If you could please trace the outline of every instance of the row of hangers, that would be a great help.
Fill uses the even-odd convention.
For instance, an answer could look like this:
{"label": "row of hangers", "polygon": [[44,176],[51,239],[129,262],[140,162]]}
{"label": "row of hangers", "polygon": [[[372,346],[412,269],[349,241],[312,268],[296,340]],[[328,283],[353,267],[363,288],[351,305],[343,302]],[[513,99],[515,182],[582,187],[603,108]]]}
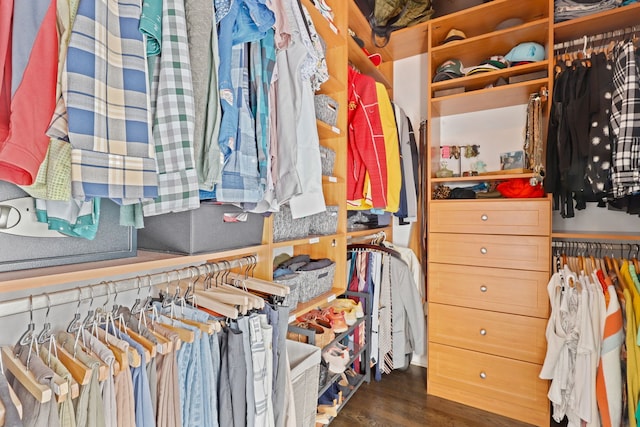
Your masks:
{"label": "row of hangers", "polygon": [[590,36],[584,36],[580,39],[557,44],[554,47],[556,63],[555,69],[556,73],[563,71],[560,64],[564,64],[567,67],[572,67],[574,64],[579,63],[584,66],[591,66],[589,58],[593,55],[603,53],[611,59],[616,45],[623,40],[631,40],[636,45],[638,45],[638,40],[637,33],[640,28],[640,26],[634,26],[623,29],[601,34]]}
{"label": "row of hangers", "polygon": [[351,243],[347,245],[347,250],[353,252],[362,252],[374,250],[375,251],[383,252],[400,259],[400,254],[396,251],[390,248],[385,245],[386,241],[386,234],[383,230],[372,235],[359,237],[363,240],[370,240],[370,243]]}
{"label": "row of hangers", "polygon": [[[563,274],[563,267],[567,266],[569,270],[575,273],[583,272],[590,275],[600,269],[606,277],[612,271],[618,276],[619,282],[624,283],[621,279],[620,269],[621,263],[625,260],[633,264],[636,271],[640,273],[640,262],[638,258],[640,254],[640,244],[619,243],[582,242],[576,241],[553,241],[555,264],[555,270],[560,273],[564,285],[572,286],[575,281],[575,276],[571,275]],[[619,250],[619,258],[617,253]]]}
{"label": "row of hangers", "polygon": [[[177,321],[196,327],[204,333],[212,334],[220,330],[224,322],[264,307],[265,299],[274,304],[281,303],[289,292],[288,286],[252,277],[258,260],[254,255],[234,261],[240,271],[231,271],[232,262],[224,261],[185,268],[188,278],[181,278],[180,270],[162,273],[166,278],[165,283],[160,286],[159,297],[154,297],[151,276],[137,277],[137,296],[129,311],[140,327],[144,324],[157,340],[157,344],[132,330],[127,324],[117,300],[118,292],[115,282],[104,282],[87,287],[90,293],[88,298],[82,299],[82,288],[77,288],[77,306],[72,319],[66,328],[66,332],[74,337],[73,343],[59,343],[49,321],[51,298],[45,293],[47,309],[42,330],[37,332],[33,317],[33,296],[29,296],[29,324],[15,346],[28,346],[27,364],[23,364],[11,347],[1,347],[0,368],[4,373],[4,367],[41,403],[47,402],[54,398],[59,402],[79,396],[79,385],[85,385],[90,381],[93,369],[83,364],[76,356],[78,348],[91,354],[85,343],[89,333],[109,347],[114,354],[116,361],[112,370],[102,362],[98,369],[100,381],[131,366],[140,366],[141,360],[139,355],[132,347],[127,354],[113,344],[119,332],[125,332],[143,347],[147,361],[159,354],[166,354],[179,348],[182,342],[192,342],[196,339],[193,331],[179,326]],[[46,355],[42,361],[50,363],[52,357],[57,358],[69,371],[73,379],[70,387],[66,380],[56,375],[53,380],[53,388],[39,383],[29,369],[31,357],[40,357],[41,347]],[[201,308],[221,319],[201,322],[184,318],[183,311],[186,306]],[[155,326],[162,317],[162,327],[175,331],[180,338],[174,347],[171,341],[155,330]],[[94,307],[94,288],[105,287],[107,298],[102,306]],[[89,307],[83,319],[79,307],[89,299]],[[4,406],[0,404],[0,425],[3,425]],[[144,299],[141,295],[144,287],[148,288],[148,294]],[[158,304],[163,309],[161,314],[158,309]],[[68,293],[73,290],[61,291]]]}

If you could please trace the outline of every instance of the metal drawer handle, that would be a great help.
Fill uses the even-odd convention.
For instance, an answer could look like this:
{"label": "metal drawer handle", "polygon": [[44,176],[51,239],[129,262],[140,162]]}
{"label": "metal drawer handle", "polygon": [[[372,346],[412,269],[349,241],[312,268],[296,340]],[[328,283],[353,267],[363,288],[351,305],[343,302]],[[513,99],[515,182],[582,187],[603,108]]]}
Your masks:
{"label": "metal drawer handle", "polygon": [[486,379],[487,376],[485,372],[480,372],[479,376],[480,376],[481,379]]}
{"label": "metal drawer handle", "polygon": [[488,219],[488,215],[484,214],[481,215],[481,220],[483,221],[487,221]]}
{"label": "metal drawer handle", "polygon": [[484,336],[487,334],[487,330],[483,328],[480,330],[480,334]]}
{"label": "metal drawer handle", "polygon": [[480,252],[483,254],[487,254],[487,252],[488,252],[486,247],[481,247]]}
{"label": "metal drawer handle", "polygon": [[481,292],[486,292],[488,290],[487,286],[483,285],[480,288]]}

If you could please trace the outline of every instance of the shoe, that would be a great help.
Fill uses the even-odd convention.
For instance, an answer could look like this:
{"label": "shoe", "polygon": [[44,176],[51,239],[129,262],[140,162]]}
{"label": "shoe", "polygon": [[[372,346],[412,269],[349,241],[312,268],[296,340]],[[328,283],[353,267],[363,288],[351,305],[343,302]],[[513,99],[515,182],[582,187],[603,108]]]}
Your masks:
{"label": "shoe", "polygon": [[350,384],[348,379],[345,373],[342,373],[340,378],[337,383],[338,387],[344,398],[348,397],[350,394],[355,388],[355,386]]}
{"label": "shoe", "polygon": [[320,414],[316,414],[316,425],[327,425],[330,423],[331,417],[330,415],[323,413],[318,413]]}
{"label": "shoe", "polygon": [[342,311],[346,313],[351,313],[350,316],[358,319],[364,317],[364,313],[361,301],[356,302],[349,298],[338,298],[331,303],[331,306],[335,308],[338,311]]}
{"label": "shoe", "polygon": [[330,372],[334,374],[338,374],[344,372],[349,361],[348,356],[344,352],[340,350],[335,347],[333,347],[324,350],[322,354],[323,359],[327,364]]}
{"label": "shoe", "polygon": [[[306,321],[302,322],[298,322],[294,323],[294,326],[315,332],[314,339],[315,346],[323,348],[334,340],[335,336],[334,332],[329,328],[325,328],[311,321]],[[308,338],[305,334],[293,332],[287,332],[287,338],[299,342],[308,343]]]}
{"label": "shoe", "polygon": [[321,414],[326,414],[332,417],[336,417],[337,415],[337,409],[339,404],[335,400],[333,405],[324,405],[322,404],[317,406],[317,412]]}
{"label": "shoe", "polygon": [[345,320],[344,315],[340,312],[336,312],[332,306],[329,307],[322,310],[322,317],[329,319],[331,323],[331,327],[335,333],[340,333],[348,331],[348,326]]}
{"label": "shoe", "polygon": [[356,373],[353,369],[349,368],[344,371],[344,373],[349,384],[354,387],[360,382],[364,375]]}
{"label": "shoe", "polygon": [[296,319],[299,322],[312,322],[317,324],[326,328],[332,329],[332,320],[326,317],[322,310],[318,309],[314,309],[306,313]]}

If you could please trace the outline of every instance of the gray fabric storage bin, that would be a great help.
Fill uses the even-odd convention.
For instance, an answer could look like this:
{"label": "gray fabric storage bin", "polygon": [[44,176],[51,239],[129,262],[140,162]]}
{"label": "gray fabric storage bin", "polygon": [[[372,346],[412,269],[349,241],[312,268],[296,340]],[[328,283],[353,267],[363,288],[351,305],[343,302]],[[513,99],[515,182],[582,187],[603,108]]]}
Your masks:
{"label": "gray fabric storage bin", "polygon": [[314,234],[326,235],[335,234],[337,231],[339,208],[338,206],[327,206],[325,212],[321,212],[310,216],[309,219],[310,222],[309,233]]}
{"label": "gray fabric storage bin", "polygon": [[283,305],[289,307],[290,311],[295,309],[299,301],[299,292],[301,277],[298,273],[294,273],[290,274],[276,278],[274,278],[273,282],[285,285],[289,288],[289,292],[283,301]]}
{"label": "gray fabric storage bin", "polygon": [[331,291],[334,279],[336,265],[334,261],[331,265],[317,270],[307,271],[302,271],[298,270],[297,273],[299,276],[300,284],[298,288],[299,301],[305,303],[318,296]]}
{"label": "gray fabric storage bin", "polygon": [[[136,256],[136,230],[131,227],[119,226],[120,206],[108,199],[102,199],[98,231],[94,240],[71,237],[28,237],[9,234],[0,231],[0,272],[28,269],[131,257]],[[15,185],[4,181],[0,181],[0,202],[17,198],[28,197],[27,193]]]}
{"label": "gray fabric storage bin", "polygon": [[321,145],[320,148],[321,163],[322,175],[325,176],[333,176],[333,172],[335,163],[336,153],[335,151],[327,147]]}
{"label": "gray fabric storage bin", "polygon": [[[260,245],[262,241],[264,218],[257,214],[245,213],[237,206],[202,202],[198,209],[188,211],[145,217],[145,228],[138,230],[138,247],[150,250],[183,254],[191,254],[212,252],[256,245]],[[223,222],[224,214],[241,214],[246,215],[246,222]]]}
{"label": "gray fabric storage bin", "polygon": [[279,212],[274,212],[273,227],[273,241],[276,242],[291,240],[307,237],[309,234],[309,225],[310,227],[309,217],[293,219],[289,205],[282,205]]}
{"label": "gray fabric storage bin", "polygon": [[301,343],[287,339],[286,344],[289,363],[291,382],[293,388],[293,392],[296,418],[295,423],[296,427],[315,427],[316,414],[317,410],[318,390],[321,356],[321,352],[320,348],[309,344]]}
{"label": "gray fabric storage bin", "polygon": [[337,126],[337,116],[339,104],[334,99],[327,95],[320,94],[314,96],[314,104],[315,108],[316,118],[332,126]]}

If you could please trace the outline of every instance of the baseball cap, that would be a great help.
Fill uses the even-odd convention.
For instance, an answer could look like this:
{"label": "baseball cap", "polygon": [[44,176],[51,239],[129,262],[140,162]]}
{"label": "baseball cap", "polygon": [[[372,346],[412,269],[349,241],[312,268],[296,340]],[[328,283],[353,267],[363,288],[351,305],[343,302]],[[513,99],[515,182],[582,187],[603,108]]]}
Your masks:
{"label": "baseball cap", "polygon": [[524,42],[513,47],[509,53],[504,57],[511,63],[527,61],[542,61],[545,57],[545,51],[543,46],[535,42]]}
{"label": "baseball cap", "polygon": [[434,77],[432,82],[437,82],[456,78],[464,76],[465,74],[463,65],[461,61],[457,59],[449,59],[441,64],[437,69]]}
{"label": "baseball cap", "polygon": [[478,65],[465,69],[466,75],[471,75],[483,72],[493,71],[494,70],[503,69],[508,67],[508,62],[504,57],[499,55],[495,55],[483,61]]}
{"label": "baseball cap", "polygon": [[464,32],[460,30],[456,29],[451,29],[442,43],[443,44],[453,41],[466,39],[466,36]]}
{"label": "baseball cap", "polygon": [[516,18],[509,18],[504,20],[498,24],[495,28],[496,31],[505,29],[520,25],[524,23],[524,20],[521,18],[514,17]]}

